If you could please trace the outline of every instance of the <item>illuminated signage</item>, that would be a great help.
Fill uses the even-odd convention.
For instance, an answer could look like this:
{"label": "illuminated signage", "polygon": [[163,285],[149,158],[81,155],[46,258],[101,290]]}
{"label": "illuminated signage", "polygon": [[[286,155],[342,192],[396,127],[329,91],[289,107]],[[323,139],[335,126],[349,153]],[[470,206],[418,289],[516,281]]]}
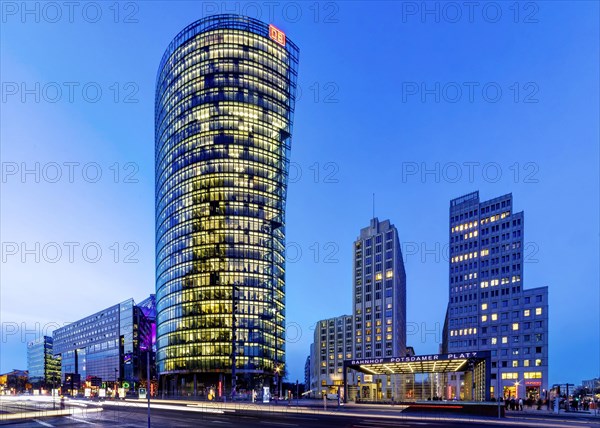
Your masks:
{"label": "illuminated signage", "polygon": [[471,358],[478,359],[484,359],[490,356],[490,351],[477,351],[475,352],[452,353],[446,354],[416,355],[403,357],[392,357],[368,359],[345,360],[346,366],[351,365],[389,364],[398,363],[420,362],[429,361],[460,360],[471,359]]}
{"label": "illuminated signage", "polygon": [[280,30],[271,24],[269,26],[269,37],[276,42],[282,46],[285,46],[286,42],[286,38],[285,33],[284,33]]}

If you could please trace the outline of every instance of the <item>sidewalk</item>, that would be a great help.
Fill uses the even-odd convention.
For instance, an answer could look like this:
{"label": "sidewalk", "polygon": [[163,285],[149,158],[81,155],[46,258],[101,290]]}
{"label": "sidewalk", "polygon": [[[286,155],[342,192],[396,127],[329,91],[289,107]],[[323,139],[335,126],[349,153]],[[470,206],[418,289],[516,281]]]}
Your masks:
{"label": "sidewalk", "polygon": [[525,407],[523,411],[514,410],[507,410],[505,415],[517,415],[521,414],[534,415],[541,415],[546,416],[550,415],[557,416],[587,417],[600,417],[600,412],[592,410],[586,411],[571,411],[567,412],[563,409],[560,410],[559,414],[555,414],[552,410],[548,410],[546,406],[539,410],[535,407],[529,408]]}

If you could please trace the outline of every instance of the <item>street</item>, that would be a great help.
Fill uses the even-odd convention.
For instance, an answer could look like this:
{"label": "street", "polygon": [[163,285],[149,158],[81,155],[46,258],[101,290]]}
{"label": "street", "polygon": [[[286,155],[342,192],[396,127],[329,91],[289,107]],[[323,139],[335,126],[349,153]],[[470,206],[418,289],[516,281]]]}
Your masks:
{"label": "street", "polygon": [[[177,405],[153,402],[151,413],[152,427],[211,427],[220,426],[243,427],[321,427],[325,428],[338,427],[356,428],[399,427],[454,427],[473,428],[494,426],[529,427],[566,427],[570,426],[585,427],[599,426],[597,420],[554,420],[547,418],[532,418],[528,420],[512,418],[502,420],[481,418],[465,418],[436,414],[424,416],[403,416],[397,411],[393,412],[377,411],[370,409],[345,408],[340,410],[334,409],[329,411],[282,407],[277,409],[250,404],[233,407],[225,406],[203,406],[181,404]],[[27,411],[27,402],[16,402],[1,406],[4,414],[0,414],[0,426],[33,427],[64,427],[117,426],[126,428],[143,427],[147,426],[147,409],[141,402],[118,402],[90,403],[88,408],[82,403],[78,403],[79,412],[73,415],[43,417],[44,412],[38,402],[34,405],[41,416],[19,421],[5,420],[7,413]],[[44,403],[50,410],[52,403]]]}

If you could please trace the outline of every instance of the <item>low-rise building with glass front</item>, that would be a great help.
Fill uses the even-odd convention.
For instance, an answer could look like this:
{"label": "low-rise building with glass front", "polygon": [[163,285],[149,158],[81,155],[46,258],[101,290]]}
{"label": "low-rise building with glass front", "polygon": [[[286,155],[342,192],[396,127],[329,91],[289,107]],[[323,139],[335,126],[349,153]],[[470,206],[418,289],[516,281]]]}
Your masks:
{"label": "low-rise building with glass front", "polygon": [[43,388],[48,389],[60,385],[61,381],[60,374],[60,357],[55,357],[53,353],[53,338],[49,336],[43,336],[35,340],[27,343],[27,361],[29,378],[29,382],[34,389]]}
{"label": "low-rise building with glass front", "polygon": [[226,14],[206,17],[191,24],[179,33],[168,46],[158,69],[155,104],[156,234],[157,358],[162,393],[204,395],[211,388],[229,396],[236,381],[240,390],[272,386],[276,379],[281,380],[285,371],[285,210],[299,52],[297,47],[279,28],[248,17]]}

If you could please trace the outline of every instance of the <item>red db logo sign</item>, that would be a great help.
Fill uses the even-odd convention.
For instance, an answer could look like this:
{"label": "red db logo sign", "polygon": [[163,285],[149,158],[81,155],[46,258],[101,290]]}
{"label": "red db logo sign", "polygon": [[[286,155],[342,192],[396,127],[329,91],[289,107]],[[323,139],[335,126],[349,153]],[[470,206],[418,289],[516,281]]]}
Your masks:
{"label": "red db logo sign", "polygon": [[285,46],[286,42],[286,38],[285,33],[284,33],[280,30],[271,24],[269,26],[269,34],[270,38],[282,46]]}

